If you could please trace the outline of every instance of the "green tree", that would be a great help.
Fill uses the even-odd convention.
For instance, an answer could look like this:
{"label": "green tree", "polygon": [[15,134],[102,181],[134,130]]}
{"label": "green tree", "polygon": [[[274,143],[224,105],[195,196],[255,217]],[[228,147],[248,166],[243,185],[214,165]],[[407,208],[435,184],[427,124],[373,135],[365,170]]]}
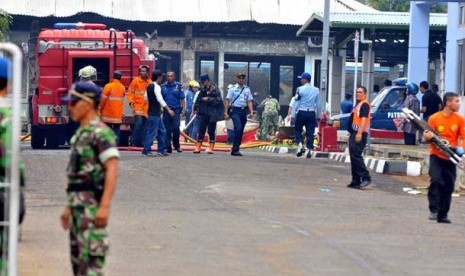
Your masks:
{"label": "green tree", "polygon": [[403,12],[408,12],[410,7],[410,2],[408,1],[384,0],[368,0],[366,1],[369,7],[382,11]]}
{"label": "green tree", "polygon": [[[368,6],[381,11],[404,12],[408,12],[410,9],[410,1],[404,0],[406,1],[392,0],[368,0],[366,1],[368,5]],[[438,13],[446,13],[447,11],[447,7],[443,5],[432,5],[431,10],[431,12]]]}
{"label": "green tree", "polygon": [[4,11],[0,9],[0,41],[2,41],[5,39],[6,33],[9,29],[9,25],[11,24],[12,18],[9,14]]}

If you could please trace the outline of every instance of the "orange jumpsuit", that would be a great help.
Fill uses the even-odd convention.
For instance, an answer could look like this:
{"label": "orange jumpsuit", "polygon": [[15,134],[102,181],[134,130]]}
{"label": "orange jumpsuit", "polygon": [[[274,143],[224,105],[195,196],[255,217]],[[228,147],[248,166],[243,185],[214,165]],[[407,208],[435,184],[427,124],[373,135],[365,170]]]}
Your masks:
{"label": "orange jumpsuit", "polygon": [[144,97],[145,92],[147,87],[152,81],[148,78],[145,80],[140,77],[135,77],[129,86],[128,91],[128,101],[132,106],[134,111],[134,115],[143,116],[147,118],[148,108],[148,104]]}
{"label": "orange jumpsuit", "polygon": [[123,84],[117,79],[113,79],[103,88],[102,93],[100,106],[100,110],[101,120],[106,123],[118,124],[122,124],[123,111],[125,88]]}

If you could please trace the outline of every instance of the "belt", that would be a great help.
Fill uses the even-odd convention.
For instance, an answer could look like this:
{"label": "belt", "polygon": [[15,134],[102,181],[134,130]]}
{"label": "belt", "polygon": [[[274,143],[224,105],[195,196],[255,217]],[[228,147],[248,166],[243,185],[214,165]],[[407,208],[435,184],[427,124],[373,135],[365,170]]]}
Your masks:
{"label": "belt", "polygon": [[302,108],[298,110],[301,111],[316,111],[313,109],[309,109],[311,108],[306,109]]}
{"label": "belt", "polygon": [[243,110],[247,108],[245,107],[239,107],[233,106],[234,109],[238,109]]}

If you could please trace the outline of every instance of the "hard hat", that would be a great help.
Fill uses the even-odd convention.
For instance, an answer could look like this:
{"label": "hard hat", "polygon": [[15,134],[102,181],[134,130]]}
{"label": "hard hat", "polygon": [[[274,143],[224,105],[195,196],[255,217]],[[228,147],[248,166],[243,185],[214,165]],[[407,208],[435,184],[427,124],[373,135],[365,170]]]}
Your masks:
{"label": "hard hat", "polygon": [[86,78],[91,78],[93,76],[97,76],[97,71],[93,66],[89,65],[79,70],[79,77]]}
{"label": "hard hat", "polygon": [[200,87],[200,85],[197,81],[193,80],[192,79],[189,83],[189,86],[192,87]]}
{"label": "hard hat", "polygon": [[408,94],[412,94],[414,95],[418,93],[419,89],[418,85],[412,82],[411,83],[407,83],[407,92]]}
{"label": "hard hat", "polygon": [[8,80],[8,72],[10,65],[10,61],[7,59],[3,57],[0,57],[0,77],[1,77]]}
{"label": "hard hat", "polygon": [[118,70],[115,70],[113,74],[113,77],[119,79],[121,79],[122,75],[122,72]]}

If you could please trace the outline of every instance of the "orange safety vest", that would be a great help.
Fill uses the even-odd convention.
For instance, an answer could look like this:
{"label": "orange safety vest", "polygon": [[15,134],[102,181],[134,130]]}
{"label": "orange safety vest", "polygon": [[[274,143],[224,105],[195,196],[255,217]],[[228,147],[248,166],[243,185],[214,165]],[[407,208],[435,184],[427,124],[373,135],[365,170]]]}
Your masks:
{"label": "orange safety vest", "polygon": [[147,117],[148,111],[148,103],[144,97],[147,87],[152,81],[148,78],[145,80],[140,77],[135,77],[129,86],[128,91],[128,102],[133,104],[134,115],[138,115],[142,116]]}
{"label": "orange safety vest", "polygon": [[100,110],[101,120],[106,123],[121,124],[122,122],[123,112],[125,89],[124,85],[117,79],[113,79],[110,83],[106,84],[102,91],[101,101],[100,106]]}
{"label": "orange safety vest", "polygon": [[[365,103],[366,103],[370,106],[370,104],[366,99],[359,102],[354,109],[352,113],[353,113],[352,129],[356,131],[360,128],[362,119],[362,117],[360,117],[360,112],[361,106]],[[369,109],[368,116],[368,121],[366,131],[368,131],[370,127],[371,123],[370,107]]]}

